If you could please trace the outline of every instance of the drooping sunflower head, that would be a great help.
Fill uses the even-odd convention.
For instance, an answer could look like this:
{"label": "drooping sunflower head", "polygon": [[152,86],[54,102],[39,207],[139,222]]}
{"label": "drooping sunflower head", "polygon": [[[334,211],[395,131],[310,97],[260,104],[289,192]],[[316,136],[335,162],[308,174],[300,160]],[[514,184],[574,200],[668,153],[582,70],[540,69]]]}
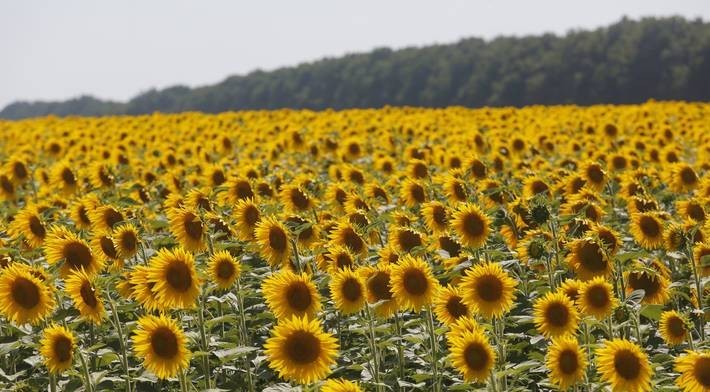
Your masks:
{"label": "drooping sunflower head", "polygon": [[307,316],[314,317],[321,308],[321,298],[314,283],[306,273],[297,274],[287,269],[283,269],[265,279],[262,285],[262,292],[268,306],[277,319],[287,319],[294,315],[300,317]]}
{"label": "drooping sunflower head", "polygon": [[367,251],[367,244],[360,235],[356,229],[348,220],[340,220],[337,225],[330,234],[330,244],[346,247],[355,255],[364,255]]}
{"label": "drooping sunflower head", "polygon": [[566,336],[554,340],[548,351],[546,359],[546,365],[550,372],[550,381],[564,390],[583,380],[586,372],[588,361],[586,355],[575,338]]}
{"label": "drooping sunflower head", "polygon": [[27,245],[32,248],[36,248],[42,246],[47,236],[48,232],[47,225],[41,213],[39,206],[32,204],[26,206],[16,214],[13,220],[8,227],[8,234],[15,239],[23,239]]}
{"label": "drooping sunflower head", "polygon": [[50,373],[58,374],[63,372],[72,367],[73,361],[73,353],[75,349],[76,340],[72,332],[63,326],[53,324],[44,329],[42,338],[40,341],[40,348],[39,350],[44,362]]}
{"label": "drooping sunflower head", "polygon": [[651,379],[653,372],[649,364],[648,357],[639,346],[634,343],[624,339],[606,340],[603,346],[596,351],[597,367],[603,381],[611,383],[612,390],[642,392],[651,391]]}
{"label": "drooping sunflower head", "polygon": [[350,252],[349,248],[338,245],[333,245],[328,249],[328,253],[327,258],[330,262],[328,268],[332,272],[339,271],[345,269],[354,269],[356,264],[356,259],[354,255]]}
{"label": "drooping sunflower head", "polygon": [[28,268],[24,268],[17,264],[14,264],[2,270],[0,274],[0,313],[8,320],[18,325],[29,323],[35,325],[45,319],[53,310],[55,304],[51,289],[38,278],[32,274]]}
{"label": "drooping sunflower head", "polygon": [[614,294],[612,285],[603,277],[599,276],[583,284],[579,291],[579,296],[577,303],[581,313],[591,315],[600,320],[605,319],[613,310],[617,306],[618,302]]}
{"label": "drooping sunflower head", "polygon": [[188,309],[194,307],[200,292],[201,280],[197,274],[193,255],[184,249],[179,247],[172,249],[162,249],[150,259],[146,276],[146,280],[154,285],[151,288],[160,306],[164,309]]}
{"label": "drooping sunflower head", "polygon": [[265,217],[259,221],[254,231],[256,240],[260,250],[260,253],[269,264],[274,267],[287,264],[289,260],[291,247],[289,235],[289,232],[285,225],[276,220],[274,217]]}
{"label": "drooping sunflower head", "polygon": [[547,182],[543,179],[536,176],[532,176],[527,178],[523,181],[523,198],[528,199],[533,197],[537,195],[549,195],[550,191],[550,187]]}
{"label": "drooping sunflower head", "polygon": [[120,224],[114,231],[112,235],[113,245],[118,257],[124,259],[128,259],[137,254],[139,247],[139,237],[138,230],[132,223]]}
{"label": "drooping sunflower head", "polygon": [[344,314],[352,314],[362,310],[365,305],[366,299],[366,290],[365,281],[361,275],[356,271],[347,268],[331,272],[332,276],[329,286],[332,301],[335,303],[337,309]]}
{"label": "drooping sunflower head", "polygon": [[81,198],[72,205],[70,211],[70,215],[77,229],[85,229],[90,228],[92,223],[90,213],[98,206],[100,202],[97,196],[92,193]]}
{"label": "drooping sunflower head", "polygon": [[246,199],[241,199],[234,204],[233,212],[233,216],[236,222],[237,235],[241,241],[250,241],[254,239],[254,231],[261,219],[261,213],[257,205],[251,197]]}
{"label": "drooping sunflower head", "polygon": [[581,287],[584,283],[582,281],[575,279],[567,279],[563,281],[559,288],[560,291],[566,295],[569,299],[575,303],[578,300]]}
{"label": "drooping sunflower head", "polygon": [[613,266],[609,259],[605,250],[600,242],[591,238],[581,238],[573,241],[568,244],[570,251],[566,258],[568,265],[572,268],[575,273],[577,278],[584,281],[592,279],[599,276],[604,277],[611,275]]}
{"label": "drooping sunflower head", "polygon": [[491,371],[496,361],[496,355],[486,335],[479,329],[474,331],[464,331],[451,338],[450,347],[450,359],[453,365],[463,376],[466,382],[485,382],[488,378]]}
{"label": "drooping sunflower head", "polygon": [[378,317],[386,318],[391,316],[398,308],[398,304],[393,295],[392,290],[392,284],[391,280],[392,266],[388,264],[381,263],[374,267],[359,268],[365,280],[366,286],[366,294],[368,303],[376,305],[374,309],[375,313]]}
{"label": "drooping sunflower head", "polygon": [[459,238],[459,240],[463,245],[474,248],[478,248],[482,246],[486,243],[490,230],[490,220],[477,205],[469,204],[462,204],[459,208],[453,215],[451,222],[451,226]]}
{"label": "drooping sunflower head", "polygon": [[89,212],[93,231],[109,232],[120,223],[125,220],[124,214],[115,207],[108,205],[98,206]]}
{"label": "drooping sunflower head", "polygon": [[422,307],[431,303],[433,296],[439,288],[439,283],[434,277],[430,266],[420,258],[409,255],[404,255],[392,269],[391,277],[392,293],[402,308],[414,311],[419,311]]}
{"label": "drooping sunflower head", "polygon": [[681,344],[685,341],[689,334],[688,322],[685,317],[675,310],[668,311],[664,311],[661,315],[659,323],[659,331],[660,335],[667,344],[673,346]]}
{"label": "drooping sunflower head", "polygon": [[697,243],[693,248],[693,257],[700,276],[705,277],[710,276],[710,243]]}
{"label": "drooping sunflower head", "polygon": [[433,301],[434,307],[434,311],[439,321],[448,326],[454,325],[458,320],[466,318],[467,319],[472,317],[472,313],[468,306],[464,302],[459,289],[454,286],[449,285],[438,290]]}
{"label": "drooping sunflower head", "polygon": [[517,281],[512,278],[503,270],[499,264],[493,263],[479,263],[470,269],[462,280],[459,287],[464,301],[472,310],[475,314],[479,314],[486,318],[500,317],[514,306],[515,289],[517,285]]}
{"label": "drooping sunflower head", "polygon": [[73,272],[66,280],[66,290],[72,300],[74,305],[84,319],[96,324],[100,324],[105,316],[104,306],[98,288],[94,285],[93,278],[86,274],[83,270]]}
{"label": "drooping sunflower head", "polygon": [[675,371],[682,374],[676,380],[676,385],[684,391],[705,391],[710,389],[710,352],[706,351],[702,352],[698,351],[688,351],[686,355],[680,356],[675,360]]}
{"label": "drooping sunflower head", "polygon": [[213,203],[211,199],[209,190],[198,188],[194,188],[187,192],[184,198],[184,207],[188,210],[198,212],[198,211],[209,212],[213,210]]}
{"label": "drooping sunflower head", "polygon": [[138,326],[132,338],[135,355],[143,361],[143,366],[161,379],[173,377],[188,366],[191,354],[187,346],[188,340],[179,324],[171,318],[164,316],[156,317],[149,314],[140,318],[137,323]]}
{"label": "drooping sunflower head", "polygon": [[648,249],[655,249],[663,246],[664,242],[664,225],[658,214],[651,212],[646,212],[642,213],[636,213],[631,215],[630,229],[629,229],[635,240],[641,247]]}
{"label": "drooping sunflower head", "polygon": [[48,263],[53,264],[62,263],[61,272],[62,276],[66,277],[72,272],[83,270],[89,275],[93,275],[99,272],[103,266],[102,260],[94,256],[93,252],[90,246],[75,233],[71,232],[65,226],[53,226],[44,246],[45,255]]}
{"label": "drooping sunflower head", "polygon": [[435,234],[446,232],[448,227],[449,213],[443,203],[437,201],[433,201],[424,204],[422,207],[421,212],[424,222],[429,230]]}
{"label": "drooping sunflower head", "polygon": [[635,290],[644,290],[644,296],[641,302],[644,304],[658,304],[663,305],[670,299],[669,288],[670,283],[667,278],[660,274],[651,273],[644,270],[637,270],[633,271],[628,271],[623,274],[627,283],[626,289],[628,295]]}
{"label": "drooping sunflower head", "polygon": [[412,228],[408,227],[394,227],[390,229],[389,238],[390,245],[400,253],[410,253],[425,245],[425,239],[423,234]]}
{"label": "drooping sunflower head", "polygon": [[112,172],[110,167],[105,163],[100,161],[96,161],[90,165],[89,170],[89,181],[93,187],[99,189],[104,188],[108,188],[112,187],[116,183],[116,179]]}
{"label": "drooping sunflower head", "polygon": [[400,198],[406,206],[412,208],[417,206],[427,201],[427,197],[425,185],[419,181],[411,178],[406,178],[402,183],[400,190]]}
{"label": "drooping sunflower head", "polygon": [[328,333],[324,332],[318,320],[307,317],[300,318],[295,316],[288,319],[282,320],[275,326],[270,337],[264,345],[265,353],[270,367],[276,371],[282,379],[302,384],[308,384],[324,378],[331,372],[331,366],[335,364],[338,350],[337,339]]}
{"label": "drooping sunflower head", "polygon": [[280,198],[287,211],[294,213],[296,213],[310,210],[313,206],[313,200],[301,187],[294,185],[286,185],[281,188]]}
{"label": "drooping sunflower head", "polygon": [[198,252],[207,248],[206,236],[207,234],[207,226],[200,216],[190,210],[183,208],[170,210],[168,217],[170,222],[169,228],[171,233],[182,247],[191,252]]}
{"label": "drooping sunflower head", "polygon": [[319,237],[319,233],[318,226],[312,222],[297,215],[290,215],[285,219],[285,223],[292,234],[297,240],[299,247],[304,248],[311,248],[317,241]]}
{"label": "drooping sunflower head", "polygon": [[228,251],[225,250],[216,252],[210,257],[207,268],[210,278],[217,286],[220,289],[226,290],[231,288],[239,277],[241,273],[241,265]]}

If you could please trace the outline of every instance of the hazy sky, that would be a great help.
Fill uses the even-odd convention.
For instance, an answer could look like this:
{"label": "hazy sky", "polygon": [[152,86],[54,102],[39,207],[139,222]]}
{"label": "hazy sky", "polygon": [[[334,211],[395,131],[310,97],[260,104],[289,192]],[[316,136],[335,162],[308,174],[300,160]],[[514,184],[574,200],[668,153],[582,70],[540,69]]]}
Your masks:
{"label": "hazy sky", "polygon": [[509,0],[487,1],[406,0],[308,1],[222,1],[130,0],[116,1],[0,0],[0,107],[16,99],[64,99],[86,93],[103,98],[125,100],[149,88],[183,84],[194,86],[218,82],[229,75],[245,73],[258,68],[267,69],[384,46],[395,47],[453,42],[464,37],[476,36],[490,38],[500,35],[516,35],[547,32],[564,33],[571,28],[592,28],[615,22],[625,15],[629,17],[679,15],[710,20],[710,0],[608,0],[582,1],[560,0],[549,1]]}

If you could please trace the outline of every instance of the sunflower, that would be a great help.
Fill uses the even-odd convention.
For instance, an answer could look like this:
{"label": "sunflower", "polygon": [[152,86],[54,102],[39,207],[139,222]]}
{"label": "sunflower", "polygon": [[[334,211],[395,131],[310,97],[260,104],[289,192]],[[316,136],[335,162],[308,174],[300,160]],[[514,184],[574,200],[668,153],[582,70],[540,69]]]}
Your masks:
{"label": "sunflower", "polygon": [[490,220],[477,205],[470,204],[462,204],[456,212],[454,212],[451,221],[451,226],[458,236],[461,243],[466,246],[474,248],[478,248],[484,245],[490,232]]}
{"label": "sunflower", "polygon": [[187,250],[193,252],[197,252],[207,249],[207,243],[205,239],[207,232],[207,226],[198,215],[185,208],[180,208],[171,210],[168,215],[170,223],[169,227],[171,233],[177,240],[179,244]]}
{"label": "sunflower", "polygon": [[79,188],[80,182],[76,174],[67,162],[59,162],[51,169],[50,180],[52,188],[59,191],[62,195],[67,196],[75,193]]}
{"label": "sunflower", "polygon": [[284,225],[272,217],[264,217],[257,225],[255,231],[255,237],[259,246],[261,255],[272,267],[276,267],[280,265],[285,265],[289,262],[290,254],[289,231]]}
{"label": "sunflower", "polygon": [[659,324],[659,332],[664,341],[670,346],[678,345],[683,343],[689,335],[688,323],[684,316],[674,310],[665,311],[661,314]]}
{"label": "sunflower", "polygon": [[613,266],[608,257],[602,245],[597,241],[591,238],[581,238],[573,241],[567,245],[570,250],[566,258],[568,264],[576,274],[577,278],[584,281],[592,279],[595,277],[607,277],[611,274]]}
{"label": "sunflower", "polygon": [[538,329],[545,337],[552,338],[575,334],[578,326],[579,316],[573,302],[563,292],[549,293],[535,301],[533,308],[534,321]]}
{"label": "sunflower", "polygon": [[452,176],[450,176],[445,179],[443,184],[444,192],[449,201],[453,203],[460,202],[466,202],[468,198],[469,191],[467,190],[466,183],[462,179]]}
{"label": "sunflower", "polygon": [[47,226],[41,214],[40,207],[32,204],[26,206],[15,215],[13,221],[9,223],[8,233],[12,238],[17,239],[22,238],[32,248],[36,248],[42,246],[47,235]]}
{"label": "sunflower", "polygon": [[628,295],[635,290],[644,290],[644,296],[641,303],[646,304],[657,304],[662,305],[668,302],[670,298],[669,291],[669,287],[670,283],[667,278],[660,274],[653,274],[642,270],[637,271],[628,271],[624,273],[624,277],[627,284],[626,290]]}
{"label": "sunflower", "polygon": [[532,176],[527,178],[523,182],[523,198],[528,199],[533,197],[537,195],[549,195],[550,190],[550,186],[542,179],[536,176]]}
{"label": "sunflower", "polygon": [[97,206],[96,208],[89,212],[92,224],[92,230],[99,232],[109,232],[121,222],[125,220],[124,215],[117,209],[109,205],[105,205],[103,206]]}
{"label": "sunflower", "polygon": [[226,187],[226,191],[223,195],[223,201],[227,204],[233,205],[243,200],[252,200],[255,198],[255,194],[249,179],[240,177],[233,177],[228,179],[224,185]]}
{"label": "sunflower", "polygon": [[331,372],[330,367],[335,365],[338,352],[337,338],[328,333],[324,332],[320,323],[317,319],[301,318],[295,316],[278,322],[264,346],[266,356],[270,367],[277,372],[280,378],[302,384],[308,384],[324,378]]}
{"label": "sunflower", "polygon": [[94,256],[90,246],[76,234],[70,231],[66,227],[60,226],[53,226],[44,246],[45,255],[49,264],[56,264],[62,262],[61,273],[62,277],[67,277],[71,272],[75,271],[84,270],[88,275],[92,276],[100,271],[103,266],[102,260]]}
{"label": "sunflower", "polygon": [[289,318],[294,315],[300,317],[307,316],[314,317],[321,308],[321,298],[314,283],[306,273],[297,274],[287,269],[283,269],[265,279],[261,287],[262,292],[267,305],[274,314],[276,318],[280,320]]}
{"label": "sunflower", "polygon": [[261,213],[258,207],[252,198],[241,199],[234,205],[232,214],[236,221],[236,229],[238,238],[243,241],[250,241],[254,239],[254,231],[261,219]]}
{"label": "sunflower", "polygon": [[546,358],[546,366],[550,370],[549,379],[554,384],[565,390],[584,379],[588,361],[584,352],[580,347],[576,339],[570,336],[566,336],[560,338],[554,339],[552,345],[548,348],[548,352]]}
{"label": "sunflower", "polygon": [[73,221],[76,228],[81,229],[86,229],[91,227],[92,220],[91,222],[90,212],[94,210],[98,206],[100,202],[97,196],[93,193],[85,196],[80,199],[73,204],[70,210],[70,216]]}
{"label": "sunflower", "polygon": [[362,392],[362,390],[357,383],[350,381],[346,380],[342,379],[330,379],[325,382],[320,388],[320,392]]}
{"label": "sunflower", "polygon": [[472,313],[468,306],[464,302],[459,289],[454,286],[449,285],[442,288],[436,292],[433,302],[433,308],[438,320],[448,326],[455,324],[459,319],[472,317]]}
{"label": "sunflower", "polygon": [[109,233],[96,232],[91,241],[91,246],[93,253],[102,264],[108,264],[113,267],[118,267],[123,265],[123,262],[118,255],[118,251],[115,247],[113,238],[111,237]]}
{"label": "sunflower", "polygon": [[621,243],[620,238],[618,233],[612,229],[602,225],[598,224],[594,224],[591,228],[586,234],[591,237],[599,240],[599,244],[603,246],[606,253],[611,256],[616,254],[620,247]]}
{"label": "sunflower", "polygon": [[375,304],[374,311],[378,317],[386,318],[391,316],[398,309],[398,304],[392,293],[392,289],[391,276],[392,266],[388,264],[379,264],[375,267],[360,268],[366,283],[366,294],[368,303]]}
{"label": "sunflower", "polygon": [[456,338],[461,336],[465,332],[474,332],[481,331],[482,327],[478,323],[473,317],[459,317],[453,324],[449,325],[449,331],[446,337],[450,347]]}
{"label": "sunflower", "polygon": [[682,374],[676,380],[676,385],[684,391],[689,392],[697,392],[710,390],[710,352],[687,351],[686,355],[681,356],[675,359],[675,363],[674,370]]}
{"label": "sunflower", "polygon": [[578,306],[581,313],[593,316],[599,320],[602,320],[611,314],[612,310],[617,306],[618,300],[614,297],[612,285],[603,277],[599,276],[583,284],[579,291],[579,297],[577,301]]}
{"label": "sunflower", "polygon": [[549,233],[538,230],[533,230],[526,233],[524,238],[519,242],[516,251],[518,254],[518,258],[524,263],[528,265],[536,263],[543,268],[545,267],[538,263],[548,254],[547,245],[553,238]]}
{"label": "sunflower", "polygon": [[363,309],[366,299],[365,294],[366,290],[365,281],[359,273],[355,272],[348,268],[339,270],[333,272],[329,286],[330,290],[331,298],[337,309],[344,314],[353,314]]}
{"label": "sunflower", "polygon": [[689,165],[685,163],[674,163],[668,171],[667,181],[671,189],[676,193],[685,193],[693,190],[699,185],[700,179],[694,169]]}
{"label": "sunflower", "polygon": [[290,229],[292,236],[296,238],[299,246],[303,249],[311,248],[317,241],[319,237],[319,231],[317,226],[310,221],[296,215],[291,215],[286,218],[284,224]]}
{"label": "sunflower", "polygon": [[332,245],[328,250],[327,258],[330,260],[329,269],[333,272],[345,269],[354,269],[356,262],[355,256],[351,253],[349,249],[345,247],[337,245]]}
{"label": "sunflower", "polygon": [[358,233],[350,222],[346,220],[340,220],[331,233],[329,237],[331,245],[337,245],[347,247],[354,255],[362,255],[366,254],[368,249],[367,244]]}
{"label": "sunflower", "polygon": [[137,228],[132,223],[121,224],[121,225],[114,229],[112,237],[114,248],[119,258],[128,259],[137,254],[139,245],[139,237]]}
{"label": "sunflower", "polygon": [[161,379],[166,379],[175,376],[189,366],[191,354],[187,346],[188,341],[184,332],[176,321],[164,315],[158,317],[151,315],[141,316],[137,323],[137,328],[132,338],[135,356],[143,360],[143,366]]}
{"label": "sunflower", "polygon": [[467,271],[466,275],[462,280],[459,286],[465,304],[470,307],[475,314],[481,314],[484,318],[500,317],[514,306],[515,289],[517,282],[504,271],[499,264],[493,263],[479,263]]}
{"label": "sunflower", "polygon": [[663,223],[657,213],[649,212],[642,213],[636,213],[631,215],[631,221],[629,230],[638,244],[645,249],[656,249],[662,247],[664,243],[664,230]]}
{"label": "sunflower", "polygon": [[585,180],[585,185],[596,191],[602,190],[608,181],[608,177],[601,164],[592,161],[588,161],[583,165],[581,173],[582,178]]}
{"label": "sunflower", "polygon": [[94,283],[93,278],[86,274],[83,270],[79,270],[72,273],[66,280],[66,290],[80,314],[85,319],[96,324],[100,324],[106,313],[101,299],[101,295]]}
{"label": "sunflower", "polygon": [[228,251],[224,250],[213,253],[208,262],[207,269],[209,275],[212,281],[216,284],[219,289],[226,290],[230,289],[238,279],[241,273],[241,265]]}
{"label": "sunflower", "polygon": [[114,175],[112,174],[111,169],[107,164],[99,161],[92,163],[89,168],[89,180],[92,186],[98,189],[105,188],[109,188],[114,185],[116,180]]}
{"label": "sunflower", "polygon": [[134,299],[142,305],[144,309],[150,312],[163,308],[157,298],[157,293],[154,291],[155,283],[148,279],[148,274],[150,269],[148,266],[138,265],[130,274],[128,283],[131,289],[131,294]]}
{"label": "sunflower", "polygon": [[17,325],[28,323],[35,325],[50,315],[54,308],[55,303],[52,290],[26,268],[23,268],[17,264],[12,264],[0,272],[0,313],[8,320]]}
{"label": "sunflower", "polygon": [[596,351],[596,355],[597,367],[603,381],[610,383],[613,391],[619,391],[638,392],[651,391],[651,379],[653,372],[649,364],[648,357],[639,346],[625,339],[615,339],[610,341],[606,341],[603,346]]}
{"label": "sunflower", "polygon": [[463,376],[466,382],[485,382],[493,368],[496,361],[496,355],[488,339],[482,331],[464,331],[451,339],[450,358],[452,364]]}
{"label": "sunflower", "polygon": [[184,208],[190,211],[194,211],[199,212],[199,211],[210,212],[213,210],[213,203],[209,196],[209,191],[198,188],[194,188],[187,192],[184,198]]}
{"label": "sunflower", "polygon": [[59,374],[71,368],[73,361],[73,353],[76,347],[76,339],[73,333],[65,327],[58,325],[52,324],[43,330],[43,335],[40,341],[40,347],[39,351],[43,358],[43,360],[50,373],[55,374]]}
{"label": "sunflower", "polygon": [[391,247],[401,253],[408,253],[418,248],[422,247],[425,243],[424,235],[416,230],[408,227],[394,227],[390,229],[389,238],[389,242]]}
{"label": "sunflower", "polygon": [[400,190],[400,200],[402,200],[405,206],[412,208],[417,206],[427,201],[426,189],[423,184],[416,180],[408,178],[406,178],[402,183]]}
{"label": "sunflower", "polygon": [[441,202],[435,201],[429,202],[422,205],[421,214],[428,229],[434,234],[438,234],[446,232],[448,226],[449,214],[447,208]]}
{"label": "sunflower", "polygon": [[298,186],[294,185],[286,185],[281,188],[280,198],[284,206],[288,212],[296,213],[310,210],[313,207],[314,203],[307,193]]}
{"label": "sunflower", "polygon": [[564,280],[558,289],[563,293],[572,301],[576,303],[578,299],[581,288],[584,282],[576,279],[568,279]]}
{"label": "sunflower", "polygon": [[710,243],[698,243],[693,248],[693,257],[697,267],[700,276],[705,277],[710,276]]}
{"label": "sunflower", "polygon": [[391,279],[392,292],[395,298],[403,309],[411,310],[417,312],[423,307],[431,303],[433,296],[439,288],[439,283],[434,277],[430,266],[424,260],[409,255],[405,255],[399,259],[399,263],[392,268]]}
{"label": "sunflower", "polygon": [[146,277],[147,281],[153,284],[152,290],[157,301],[163,309],[188,309],[194,307],[200,292],[201,280],[196,273],[194,255],[179,247],[172,249],[161,249],[150,259]]}
{"label": "sunflower", "polygon": [[676,202],[676,209],[682,216],[691,220],[698,223],[702,223],[706,221],[706,214],[704,204],[706,204],[696,199],[690,199]]}

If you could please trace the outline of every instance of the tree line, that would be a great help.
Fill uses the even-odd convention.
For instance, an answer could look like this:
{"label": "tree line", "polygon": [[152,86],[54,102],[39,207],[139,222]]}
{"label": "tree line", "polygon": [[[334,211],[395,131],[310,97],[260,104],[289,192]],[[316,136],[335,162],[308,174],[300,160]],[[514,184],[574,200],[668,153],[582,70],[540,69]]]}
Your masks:
{"label": "tree line", "polygon": [[534,104],[563,104],[638,103],[649,99],[703,101],[710,100],[710,23],[678,17],[646,18],[636,21],[625,18],[610,26],[588,31],[571,31],[562,37],[551,34],[520,37],[499,37],[488,41],[477,38],[464,39],[454,44],[413,47],[396,50],[382,48],[366,53],[345,55],[270,71],[255,71],[245,75],[232,76],[217,84],[198,88],[179,86],[145,92],[124,103],[105,101],[85,96],[61,102],[15,102],[0,110],[0,118],[21,118],[51,114],[68,115],[142,114],[156,112],[176,112],[190,110],[213,112],[247,109],[306,108],[311,109],[377,107],[386,105],[439,107],[458,105],[471,107],[492,106],[520,106]]}

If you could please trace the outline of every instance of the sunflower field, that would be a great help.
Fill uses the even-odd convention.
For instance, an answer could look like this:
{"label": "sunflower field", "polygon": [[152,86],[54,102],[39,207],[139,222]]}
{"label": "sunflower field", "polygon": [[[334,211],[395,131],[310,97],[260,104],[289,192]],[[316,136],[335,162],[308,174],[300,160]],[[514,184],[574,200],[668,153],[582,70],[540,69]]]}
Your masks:
{"label": "sunflower field", "polygon": [[0,389],[22,391],[336,391],[618,391],[710,391],[710,217],[710,103],[652,102],[626,106],[540,106],[520,108],[444,109],[394,108],[318,112],[287,110],[102,117],[50,117],[0,123]]}

